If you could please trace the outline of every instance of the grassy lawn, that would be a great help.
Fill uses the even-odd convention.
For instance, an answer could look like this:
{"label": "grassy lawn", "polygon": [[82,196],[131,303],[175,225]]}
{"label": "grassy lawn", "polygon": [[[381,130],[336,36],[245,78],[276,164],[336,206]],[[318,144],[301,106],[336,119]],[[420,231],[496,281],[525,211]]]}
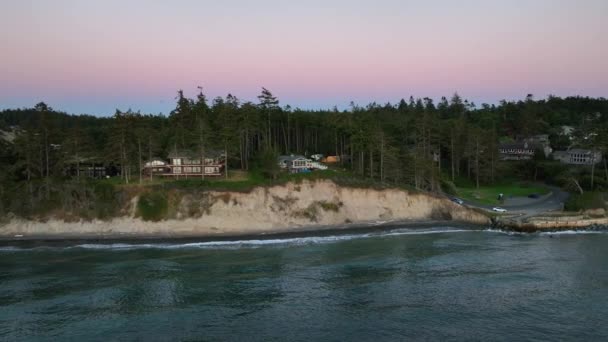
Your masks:
{"label": "grassy lawn", "polygon": [[525,197],[531,194],[537,194],[541,195],[549,193],[549,189],[541,185],[514,182],[510,184],[503,184],[491,186],[482,186],[478,189],[474,187],[457,187],[458,195],[463,199],[483,204],[494,205],[500,204],[497,198],[500,193],[504,194],[504,198],[521,196]]}
{"label": "grassy lawn", "polygon": [[159,187],[167,189],[175,188],[184,189],[197,189],[227,191],[248,191],[258,186],[268,186],[279,185],[291,182],[299,182],[305,180],[319,180],[326,179],[334,181],[337,185],[362,188],[376,188],[381,189],[389,187],[394,187],[412,190],[410,186],[399,184],[388,184],[382,183],[377,179],[372,180],[354,173],[351,170],[336,167],[326,170],[319,170],[308,173],[291,174],[287,172],[280,172],[274,181],[263,176],[259,170],[244,171],[240,170],[230,170],[228,179],[221,177],[207,177],[203,180],[198,177],[193,177],[177,179],[170,177],[154,177],[152,180],[147,177],[143,178],[141,185],[137,176],[131,179],[129,184],[125,184],[123,180],[119,177],[115,177],[97,180],[94,182],[110,184],[119,187],[129,188],[148,187]]}

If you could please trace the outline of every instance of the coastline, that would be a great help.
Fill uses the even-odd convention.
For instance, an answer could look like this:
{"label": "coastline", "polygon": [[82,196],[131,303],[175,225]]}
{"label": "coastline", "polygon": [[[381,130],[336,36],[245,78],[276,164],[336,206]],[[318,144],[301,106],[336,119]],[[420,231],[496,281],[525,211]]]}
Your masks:
{"label": "coastline", "polygon": [[56,215],[29,220],[10,216],[0,222],[0,241],[49,240],[55,241],[66,240],[136,240],[197,239],[201,240],[249,238],[253,239],[284,235],[339,233],[347,231],[386,229],[393,227],[423,227],[442,225],[464,225],[485,227],[517,232],[558,231],[608,225],[608,218],[592,218],[582,215],[556,215],[548,213],[534,215],[523,220],[506,217],[491,217],[489,213],[473,207],[458,205],[445,197],[395,188],[381,189],[345,187],[328,180],[305,181],[267,187],[259,187],[247,192],[213,191],[196,192],[192,189],[168,192],[164,195],[172,199],[162,218],[155,220],[145,220],[138,211],[138,205],[146,189],[126,199],[121,208],[121,215],[107,220],[65,220]]}
{"label": "coastline", "polygon": [[[360,227],[371,227],[384,223],[397,222],[401,224],[454,223],[489,225],[491,220],[485,213],[453,203],[447,198],[425,193],[418,193],[400,189],[376,189],[343,187],[327,180],[292,183],[265,188],[257,188],[247,193],[209,191],[196,197],[189,193],[180,194],[167,217],[156,221],[145,221],[137,213],[137,195],[128,201],[123,209],[125,215],[107,220],[81,220],[72,222],[53,217],[42,220],[30,220],[11,218],[0,224],[0,239],[56,239],[77,238],[97,239],[122,238],[135,239],[158,238],[202,238],[244,236],[262,236],[271,234],[294,233],[314,231],[353,229]],[[187,215],[193,206],[197,206],[196,215]]]}
{"label": "coastline", "polygon": [[596,227],[608,227],[608,218],[574,218],[564,217],[564,219],[556,218],[545,218],[540,215],[536,217],[533,217],[529,220],[524,222],[515,220],[493,220],[491,227],[524,233],[547,232],[571,230],[581,230],[592,229]]}
{"label": "coastline", "polygon": [[101,234],[94,233],[84,234],[80,233],[64,234],[44,234],[16,236],[0,235],[0,243],[43,241],[47,242],[92,241],[101,241],[105,242],[118,241],[150,242],[159,241],[194,241],[201,242],[247,240],[320,236],[370,233],[403,228],[403,229],[422,230],[433,227],[442,226],[453,228],[473,229],[471,227],[489,228],[488,225],[457,221],[433,220],[395,220],[389,221],[362,222],[338,225],[316,225],[259,231],[246,230],[205,234],[190,234],[186,233],[174,234],[105,233]]}

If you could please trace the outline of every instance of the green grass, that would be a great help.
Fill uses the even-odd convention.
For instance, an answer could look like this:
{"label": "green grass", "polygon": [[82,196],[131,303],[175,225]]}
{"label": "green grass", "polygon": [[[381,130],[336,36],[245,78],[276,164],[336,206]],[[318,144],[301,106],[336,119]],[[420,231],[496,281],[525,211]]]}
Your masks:
{"label": "green grass", "polygon": [[490,186],[482,186],[478,189],[470,186],[457,188],[458,196],[464,199],[482,204],[495,205],[501,204],[498,200],[498,196],[501,192],[504,196],[504,198],[512,197],[525,197],[531,194],[537,194],[541,195],[546,194],[550,191],[547,187],[540,185],[525,183],[519,183],[515,182],[510,184],[502,184]]}
{"label": "green grass", "polygon": [[243,192],[247,192],[256,187],[264,187],[285,184],[291,182],[300,182],[306,180],[333,180],[337,185],[359,188],[372,188],[376,189],[395,188],[401,188],[406,190],[415,191],[412,187],[404,184],[389,184],[380,182],[378,179],[371,179],[368,177],[363,177],[346,169],[337,169],[319,170],[308,173],[301,173],[293,174],[286,172],[281,172],[274,181],[265,177],[260,170],[253,170],[247,171],[234,170],[229,173],[230,177],[228,180],[223,177],[207,177],[203,180],[197,177],[176,179],[169,177],[164,178],[156,177],[151,180],[146,177],[140,185],[138,178],[132,179],[128,185],[119,177],[107,178],[93,181],[100,184],[110,184],[128,189],[134,189],[141,187],[159,189],[180,189],[228,191]]}

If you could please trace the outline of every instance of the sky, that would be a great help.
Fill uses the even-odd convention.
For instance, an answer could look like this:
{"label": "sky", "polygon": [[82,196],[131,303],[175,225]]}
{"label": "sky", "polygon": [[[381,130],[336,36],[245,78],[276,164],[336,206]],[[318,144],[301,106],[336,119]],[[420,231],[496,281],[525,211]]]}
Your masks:
{"label": "sky", "polygon": [[300,1],[278,0],[226,0],[222,1],[186,0],[0,0],[0,109],[30,107],[41,100],[56,109],[77,114],[112,115],[116,109],[168,114],[174,108],[177,90],[183,89],[187,95],[194,96],[201,85],[209,98],[232,94],[244,101],[255,101],[263,86],[273,92],[282,104],[305,109],[347,108],[351,100],[358,104],[396,102],[401,98],[450,96],[455,92],[479,104],[524,98],[528,93],[542,99],[546,95],[608,97],[608,1],[604,0],[365,0],[314,0]]}

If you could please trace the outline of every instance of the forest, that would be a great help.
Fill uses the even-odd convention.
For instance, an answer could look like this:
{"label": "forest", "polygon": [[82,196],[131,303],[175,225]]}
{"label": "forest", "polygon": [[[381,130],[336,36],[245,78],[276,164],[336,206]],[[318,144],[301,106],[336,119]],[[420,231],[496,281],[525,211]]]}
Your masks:
{"label": "forest", "polygon": [[[429,98],[407,98],[395,103],[359,105],[352,102],[347,110],[305,110],[284,105],[268,90],[263,88],[255,103],[243,101],[232,95],[208,99],[200,88],[195,98],[187,98],[181,90],[177,92],[175,108],[168,116],[143,113],[131,110],[119,110],[107,117],[68,114],[54,109],[42,101],[31,108],[11,109],[0,112],[0,193],[0,212],[31,214],[47,203],[61,201],[67,206],[82,200],[81,188],[101,197],[113,197],[111,192],[104,195],[103,185],[66,172],[72,164],[85,161],[114,166],[120,184],[140,184],[146,181],[142,175],[142,164],[155,157],[165,158],[172,149],[186,149],[194,151],[221,150],[227,154],[228,169],[259,173],[270,180],[277,177],[276,157],[280,154],[320,154],[341,156],[339,168],[353,177],[360,177],[384,184],[405,185],[418,190],[449,194],[458,183],[469,182],[477,187],[513,179],[548,182],[567,187],[572,178],[586,190],[607,191],[608,179],[605,158],[608,153],[608,99],[602,98],[552,96],[536,100],[531,94],[520,100],[478,106],[455,94],[435,102]],[[601,151],[605,162],[593,167],[572,169],[540,156],[528,161],[499,161],[498,144],[535,134],[549,134],[552,149],[566,149],[573,146]],[[562,126],[574,127],[573,138],[564,134]]]}

